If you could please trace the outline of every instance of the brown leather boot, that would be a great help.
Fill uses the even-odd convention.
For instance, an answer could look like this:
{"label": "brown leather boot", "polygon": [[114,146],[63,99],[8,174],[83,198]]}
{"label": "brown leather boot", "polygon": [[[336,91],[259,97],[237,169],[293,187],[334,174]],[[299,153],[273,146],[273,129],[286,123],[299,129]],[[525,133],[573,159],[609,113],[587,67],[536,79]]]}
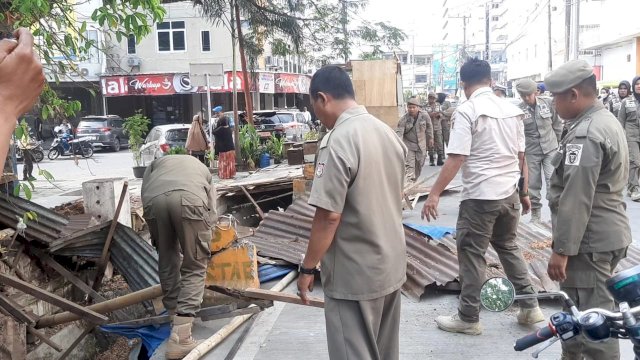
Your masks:
{"label": "brown leather boot", "polygon": [[168,341],[165,355],[166,359],[174,360],[181,359],[190,353],[194,348],[200,344],[200,342],[193,339],[191,331],[194,318],[192,317],[174,316],[172,330]]}

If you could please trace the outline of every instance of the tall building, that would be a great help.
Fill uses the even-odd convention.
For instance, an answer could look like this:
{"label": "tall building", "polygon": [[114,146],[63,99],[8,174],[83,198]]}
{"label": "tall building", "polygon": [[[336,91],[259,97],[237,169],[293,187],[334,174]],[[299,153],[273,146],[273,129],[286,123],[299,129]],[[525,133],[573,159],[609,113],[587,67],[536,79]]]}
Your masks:
{"label": "tall building", "polygon": [[398,51],[383,54],[383,59],[393,59],[397,58],[400,62],[403,85],[403,93],[413,95],[423,94],[435,90],[435,86],[432,70],[433,55],[429,54],[411,53],[407,51]]}

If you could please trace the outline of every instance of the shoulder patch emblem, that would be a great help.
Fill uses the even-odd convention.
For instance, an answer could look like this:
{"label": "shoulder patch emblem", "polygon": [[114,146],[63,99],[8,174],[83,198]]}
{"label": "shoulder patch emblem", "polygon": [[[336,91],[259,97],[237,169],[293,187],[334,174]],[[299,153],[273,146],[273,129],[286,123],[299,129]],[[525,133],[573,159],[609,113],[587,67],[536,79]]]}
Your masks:
{"label": "shoulder patch emblem", "polygon": [[317,165],[316,173],[316,177],[321,178],[324,172],[325,164],[324,162],[323,162],[319,162]]}
{"label": "shoulder patch emblem", "polygon": [[566,152],[565,165],[576,166],[578,166],[580,163],[583,147],[583,144],[567,144],[566,147]]}

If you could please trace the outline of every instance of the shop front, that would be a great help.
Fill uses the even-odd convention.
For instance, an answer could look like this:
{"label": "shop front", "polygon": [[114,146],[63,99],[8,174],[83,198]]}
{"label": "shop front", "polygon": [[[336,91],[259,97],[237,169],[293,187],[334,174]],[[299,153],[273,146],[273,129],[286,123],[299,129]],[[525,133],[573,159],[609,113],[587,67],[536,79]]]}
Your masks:
{"label": "shop front", "polygon": [[[188,73],[169,73],[165,74],[142,74],[101,77],[103,101],[107,114],[118,115],[125,118],[140,110],[152,120],[152,126],[175,123],[190,123],[194,114],[207,106],[206,87],[192,86]],[[310,80],[309,75],[265,72],[260,72],[255,74],[251,87],[251,92],[255,110],[269,110],[277,108],[297,108],[310,107],[308,92]],[[231,111],[233,102],[233,72],[227,71],[224,75],[224,84],[219,87],[211,87],[211,107],[222,106],[225,111]],[[246,104],[243,92],[246,84],[242,72],[237,72],[235,81],[237,90],[238,110],[245,111]]]}

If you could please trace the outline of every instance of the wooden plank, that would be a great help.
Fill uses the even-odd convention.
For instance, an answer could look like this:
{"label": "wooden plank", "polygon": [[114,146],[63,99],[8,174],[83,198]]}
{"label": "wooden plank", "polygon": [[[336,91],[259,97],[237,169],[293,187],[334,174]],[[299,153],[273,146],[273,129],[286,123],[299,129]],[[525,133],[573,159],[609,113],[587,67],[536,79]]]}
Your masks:
{"label": "wooden plank", "polygon": [[84,338],[93,330],[93,327],[87,327],[83,332],[69,347],[58,359],[59,360],[63,360],[67,358]]}
{"label": "wooden plank", "polygon": [[265,218],[265,214],[249,193],[244,186],[240,186],[241,189],[254,206],[261,219],[263,219]]}
{"label": "wooden plank", "polygon": [[[242,291],[246,297],[250,297],[267,300],[277,301],[301,305],[305,305],[302,301],[299,296],[291,294],[274,291],[263,289],[249,289]],[[309,305],[315,307],[324,308],[324,300],[317,298],[309,297]]]}
{"label": "wooden plank", "polygon": [[43,333],[31,326],[27,328],[27,331],[31,334],[37,337],[43,342],[58,352],[62,352],[64,350],[58,344],[54,342],[50,339]]}
{"label": "wooden plank", "polygon": [[106,299],[77,277],[69,271],[48,255],[42,252],[37,252],[38,255],[43,262],[52,268],[83,292],[91,297],[94,301],[99,302],[105,301]]}
{"label": "wooden plank", "polygon": [[24,311],[23,308],[8,297],[3,294],[0,294],[0,307],[3,309],[13,317],[20,322],[25,323],[31,326],[36,324],[37,319],[32,316]]}
{"label": "wooden plank", "polygon": [[404,199],[406,203],[410,210],[413,210],[414,208],[414,207],[411,202],[409,198],[406,194],[403,194]]}
{"label": "wooden plank", "polygon": [[50,303],[61,308],[77,315],[91,322],[100,324],[105,322],[109,319],[107,317],[96,312],[78,305],[61,297],[32,285],[21,280],[4,274],[0,274],[0,283],[13,287],[23,292],[33,296],[39,299]]}
{"label": "wooden plank", "polygon": [[124,202],[127,194],[128,187],[128,183],[126,180],[123,185],[123,186],[117,207],[104,245],[101,256],[99,261],[95,279],[93,283],[92,288],[97,291],[100,287],[103,279],[105,270],[109,259],[109,252],[111,243],[118,223],[118,219]]}

